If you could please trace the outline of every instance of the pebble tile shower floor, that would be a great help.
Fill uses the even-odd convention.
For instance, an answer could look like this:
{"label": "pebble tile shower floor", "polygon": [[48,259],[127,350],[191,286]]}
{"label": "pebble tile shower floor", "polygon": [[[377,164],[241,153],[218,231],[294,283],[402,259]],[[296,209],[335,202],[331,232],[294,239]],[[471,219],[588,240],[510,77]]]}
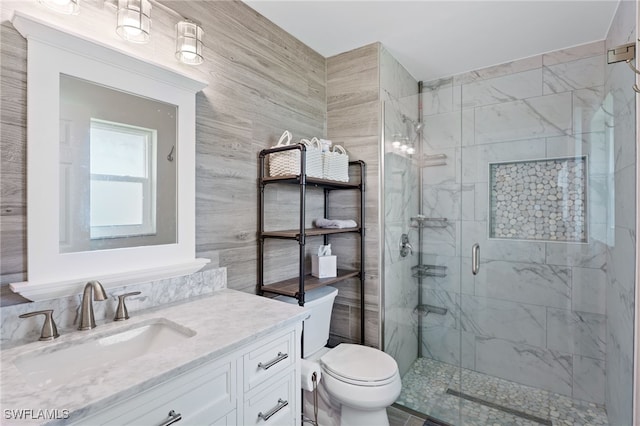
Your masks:
{"label": "pebble tile shower floor", "polygon": [[[556,426],[595,426],[608,425],[606,413],[603,407],[596,404],[575,400],[566,396],[516,383],[465,369],[459,374],[458,367],[426,358],[418,358],[402,379],[402,392],[396,403],[452,425],[495,426],[499,425],[538,426],[544,424]],[[487,401],[482,404],[447,393],[448,388],[454,394],[459,392],[473,399]]]}

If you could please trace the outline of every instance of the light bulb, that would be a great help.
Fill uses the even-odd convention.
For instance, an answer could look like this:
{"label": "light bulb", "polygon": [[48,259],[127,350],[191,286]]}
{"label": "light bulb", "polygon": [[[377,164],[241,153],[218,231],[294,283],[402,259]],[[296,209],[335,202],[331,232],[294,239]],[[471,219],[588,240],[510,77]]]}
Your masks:
{"label": "light bulb", "polygon": [[408,150],[408,146],[405,144],[403,144],[400,148],[400,149],[402,152],[406,152]]}
{"label": "light bulb", "polygon": [[195,46],[189,45],[184,45],[182,48],[181,52],[182,58],[183,58],[188,61],[193,61],[196,57],[196,50]]}
{"label": "light bulb", "polygon": [[395,139],[392,143],[392,147],[397,149],[398,148],[400,147],[401,143],[400,141],[396,140]]}
{"label": "light bulb", "polygon": [[415,152],[415,148],[413,147],[409,147],[406,149],[406,153],[410,155],[413,155]]}
{"label": "light bulb", "polygon": [[139,37],[142,32],[138,20],[130,17],[128,17],[124,19],[123,26],[123,30],[131,37]]}

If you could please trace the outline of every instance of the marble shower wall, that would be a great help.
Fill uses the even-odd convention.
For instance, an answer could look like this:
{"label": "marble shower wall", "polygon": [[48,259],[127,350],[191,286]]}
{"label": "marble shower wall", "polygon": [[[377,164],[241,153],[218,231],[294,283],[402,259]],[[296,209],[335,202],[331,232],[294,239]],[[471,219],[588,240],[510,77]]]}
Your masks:
{"label": "marble shower wall", "polygon": [[[384,322],[383,326],[384,350],[395,358],[398,364],[401,376],[407,371],[418,356],[418,324],[414,309],[417,303],[418,293],[417,280],[412,277],[411,267],[417,264],[418,248],[418,235],[415,228],[410,228],[410,218],[419,214],[419,199],[418,170],[416,162],[411,156],[401,153],[390,145],[394,134],[401,134],[413,141],[417,137],[414,127],[410,122],[403,122],[403,114],[416,123],[418,112],[417,81],[395,59],[386,49],[382,46],[380,61],[380,86],[381,99],[384,103],[384,144],[383,148],[384,162],[384,180],[383,184],[384,208]],[[405,257],[400,256],[399,247],[402,234],[408,234],[410,242],[415,249],[413,254]]]}
{"label": "marble shower wall", "polygon": [[[610,424],[615,425],[632,424],[633,404],[632,394],[633,388],[634,296],[635,283],[634,270],[637,255],[635,251],[637,234],[635,227],[635,178],[637,173],[636,154],[637,148],[635,94],[631,88],[635,77],[625,62],[605,66],[605,108],[610,114],[606,116],[606,142],[610,148],[613,159],[614,170],[612,175],[615,213],[612,217],[611,230],[613,234],[607,252],[606,289],[606,340],[607,354],[605,362],[606,380],[606,406]],[[622,1],[619,7],[606,40],[607,49],[634,42],[638,36],[636,25],[637,2]]]}
{"label": "marble shower wall", "polygon": [[[609,227],[611,212],[610,146],[606,138],[605,114],[601,106],[604,96],[605,42],[597,42],[424,84],[424,154],[446,154],[446,166],[423,167],[423,213],[427,216],[449,219],[447,228],[425,228],[423,250],[425,263],[448,266],[445,278],[426,278],[423,283],[423,303],[447,308],[447,315],[429,314],[424,321],[422,341],[424,356],[576,398],[601,404],[605,402],[606,321],[605,312],[607,247],[612,237]],[[526,161],[574,156],[588,156],[587,209],[588,243],[507,240],[488,238],[489,163]],[[474,278],[470,266],[471,245],[480,243],[481,271]]]}

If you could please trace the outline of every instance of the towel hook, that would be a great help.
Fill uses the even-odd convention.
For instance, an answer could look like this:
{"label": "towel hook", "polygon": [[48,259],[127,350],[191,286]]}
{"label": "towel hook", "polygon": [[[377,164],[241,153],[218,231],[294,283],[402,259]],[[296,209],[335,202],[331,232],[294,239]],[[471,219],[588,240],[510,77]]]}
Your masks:
{"label": "towel hook", "polygon": [[640,93],[640,89],[637,84],[635,84],[632,86],[633,90],[637,93]]}
{"label": "towel hook", "polygon": [[173,154],[175,147],[175,145],[173,145],[170,151],[170,152],[167,156],[167,160],[171,162],[174,160]]}

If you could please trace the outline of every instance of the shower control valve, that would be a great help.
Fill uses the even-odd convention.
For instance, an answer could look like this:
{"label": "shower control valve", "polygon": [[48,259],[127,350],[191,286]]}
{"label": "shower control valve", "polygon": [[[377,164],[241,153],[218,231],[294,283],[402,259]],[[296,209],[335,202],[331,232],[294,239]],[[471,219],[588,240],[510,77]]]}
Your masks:
{"label": "shower control valve", "polygon": [[400,249],[400,255],[401,257],[405,257],[408,255],[413,255],[413,248],[409,241],[409,239],[408,234],[402,234],[401,236]]}

